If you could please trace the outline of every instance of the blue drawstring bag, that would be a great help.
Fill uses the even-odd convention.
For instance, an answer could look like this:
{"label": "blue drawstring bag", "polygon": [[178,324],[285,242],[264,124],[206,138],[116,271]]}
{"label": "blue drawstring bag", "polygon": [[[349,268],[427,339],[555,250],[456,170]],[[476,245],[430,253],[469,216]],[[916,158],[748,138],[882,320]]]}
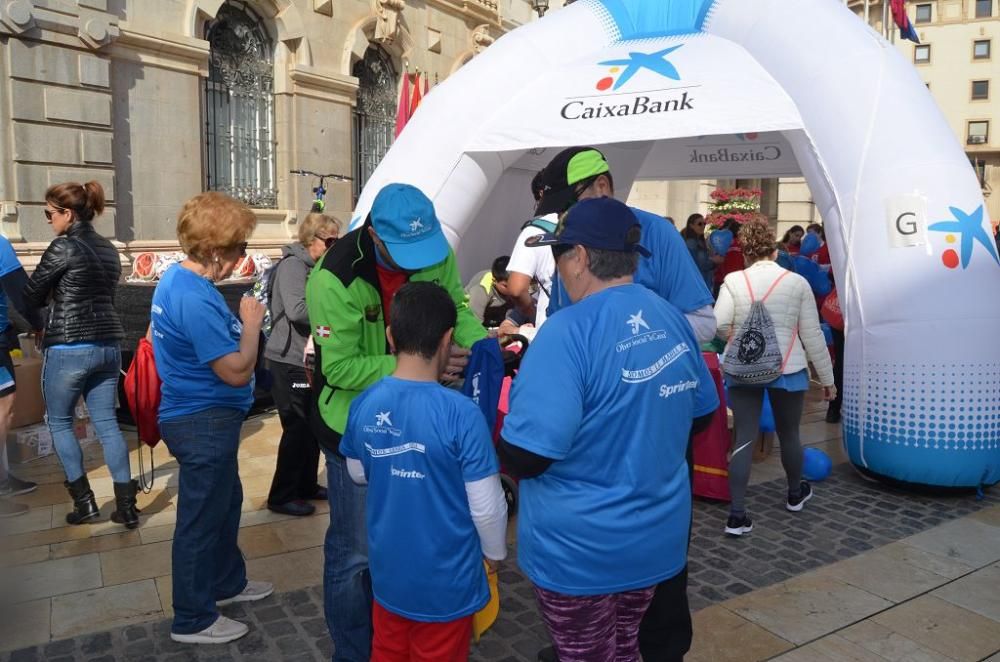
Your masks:
{"label": "blue drawstring bag", "polygon": [[496,424],[497,411],[504,374],[504,366],[499,344],[496,338],[486,338],[477,342],[472,346],[463,387],[463,393],[474,401],[480,408],[492,433]]}

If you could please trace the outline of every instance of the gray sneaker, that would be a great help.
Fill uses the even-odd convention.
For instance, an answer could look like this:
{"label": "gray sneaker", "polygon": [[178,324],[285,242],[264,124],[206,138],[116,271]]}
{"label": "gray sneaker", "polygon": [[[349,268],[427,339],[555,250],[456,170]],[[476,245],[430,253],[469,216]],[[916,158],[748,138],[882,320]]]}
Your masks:
{"label": "gray sneaker", "polygon": [[224,644],[238,639],[246,635],[250,631],[247,625],[220,615],[216,621],[209,627],[197,633],[191,634],[178,634],[171,632],[170,636],[173,641],[186,644]]}
{"label": "gray sneaker", "polygon": [[236,595],[226,599],[216,601],[217,606],[223,606],[239,602],[249,602],[261,600],[268,597],[273,593],[274,589],[272,583],[249,580],[243,591]]}
{"label": "gray sneaker", "polygon": [[8,474],[8,480],[0,484],[0,498],[5,498],[27,494],[36,490],[38,486],[36,482],[22,480],[13,475]]}

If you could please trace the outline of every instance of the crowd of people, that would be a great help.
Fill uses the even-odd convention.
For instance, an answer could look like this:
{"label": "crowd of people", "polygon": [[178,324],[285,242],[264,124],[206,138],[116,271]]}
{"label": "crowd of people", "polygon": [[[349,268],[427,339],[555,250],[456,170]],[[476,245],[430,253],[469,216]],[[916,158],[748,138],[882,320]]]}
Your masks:
{"label": "crowd of people", "polygon": [[[780,256],[802,252],[807,231],[794,227],[779,243],[766,223],[727,223],[735,238],[725,255],[716,255],[706,240],[706,219],[694,213],[679,232],[662,217],[615,201],[612,168],[599,149],[577,146],[560,152],[531,182],[534,217],[523,224],[512,249],[464,284],[431,200],[414,186],[393,183],[380,190],[364,223],[344,235],[340,221],[320,213],[309,214],[269,275],[267,305],[245,296],[234,315],[215,285],[228,277],[245,254],[256,220],[248,206],[220,193],[202,193],[183,205],[176,232],[187,259],[166,270],[153,295],[149,333],[162,386],[159,422],[163,441],[179,465],[177,524],[172,546],[173,640],[184,643],[225,643],[246,635],[248,626],[219,614],[220,605],[266,598],[274,587],[249,579],[237,541],[243,497],[237,459],[243,421],[253,402],[255,369],[265,360],[282,429],[267,508],[294,517],[314,514],[313,500],[329,500],[330,522],[324,544],[324,607],[336,661],[468,659],[473,616],[490,601],[489,576],[507,556],[507,508],[499,469],[519,481],[518,562],[530,580],[553,646],[539,652],[539,660],[682,660],[693,635],[686,586],[693,440],[724,403],[702,357],[702,347],[719,337],[726,342],[723,371],[736,426],[729,475],[733,499],[724,533],[740,537],[754,528],[744,499],[764,393],[771,398],[788,482],[787,509],[798,513],[814,493],[802,476],[802,450],[798,434],[811,362],[828,401],[837,397],[835,371],[823,337],[814,290],[804,277],[779,265]],[[8,302],[28,320],[44,350],[44,388],[48,422],[74,505],[66,522],[81,525],[101,516],[72,429],[73,406],[83,396],[102,444],[115,489],[114,520],[131,529],[140,523],[128,452],[114,415],[123,330],[113,303],[121,268],[116,250],[92,225],[104,207],[103,190],[93,183],[56,185],[47,192],[45,213],[56,235],[30,279],[0,241],[0,279]],[[476,403],[456,389],[467,366],[505,337],[527,332],[532,339],[511,392],[509,413],[500,428],[491,431]],[[0,362],[0,434],[14,393],[12,366]],[[3,469],[0,486],[8,496],[34,487]],[[328,485],[317,483],[321,454]],[[314,351],[311,380],[303,361]],[[10,326],[0,308],[0,331]]]}

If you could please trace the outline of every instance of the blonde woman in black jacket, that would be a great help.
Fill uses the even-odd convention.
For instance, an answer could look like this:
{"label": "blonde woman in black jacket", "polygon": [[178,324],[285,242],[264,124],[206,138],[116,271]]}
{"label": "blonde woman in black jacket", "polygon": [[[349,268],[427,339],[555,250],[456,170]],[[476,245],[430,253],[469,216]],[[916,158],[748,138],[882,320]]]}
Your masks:
{"label": "blonde woman in black jacket", "polygon": [[82,452],[73,430],[73,410],[81,396],[85,399],[92,422],[102,444],[106,463],[113,479],[117,507],[111,519],[133,529],[139,524],[135,501],[137,484],[131,477],[127,446],[117,424],[115,402],[121,360],[120,343],[124,336],[122,324],[114,308],[114,294],[121,272],[118,250],[94,229],[92,221],[105,208],[104,192],[99,182],[65,183],[51,187],[46,193],[45,215],[56,234],[25,288],[25,299],[29,307],[39,308],[49,305],[44,331],[44,358],[42,383],[46,404],[46,417],[56,451],[66,474],[65,484],[74,503],[74,510],[66,515],[66,522],[75,525],[97,520],[100,513],[84,469]]}

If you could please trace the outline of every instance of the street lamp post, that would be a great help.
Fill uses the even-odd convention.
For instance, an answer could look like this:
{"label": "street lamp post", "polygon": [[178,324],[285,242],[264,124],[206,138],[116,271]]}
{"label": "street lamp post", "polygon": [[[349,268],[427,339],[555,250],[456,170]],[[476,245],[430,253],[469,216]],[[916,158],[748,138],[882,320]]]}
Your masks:
{"label": "street lamp post", "polygon": [[549,9],[549,0],[531,0],[532,7],[538,14],[540,18],[544,16],[545,12]]}

